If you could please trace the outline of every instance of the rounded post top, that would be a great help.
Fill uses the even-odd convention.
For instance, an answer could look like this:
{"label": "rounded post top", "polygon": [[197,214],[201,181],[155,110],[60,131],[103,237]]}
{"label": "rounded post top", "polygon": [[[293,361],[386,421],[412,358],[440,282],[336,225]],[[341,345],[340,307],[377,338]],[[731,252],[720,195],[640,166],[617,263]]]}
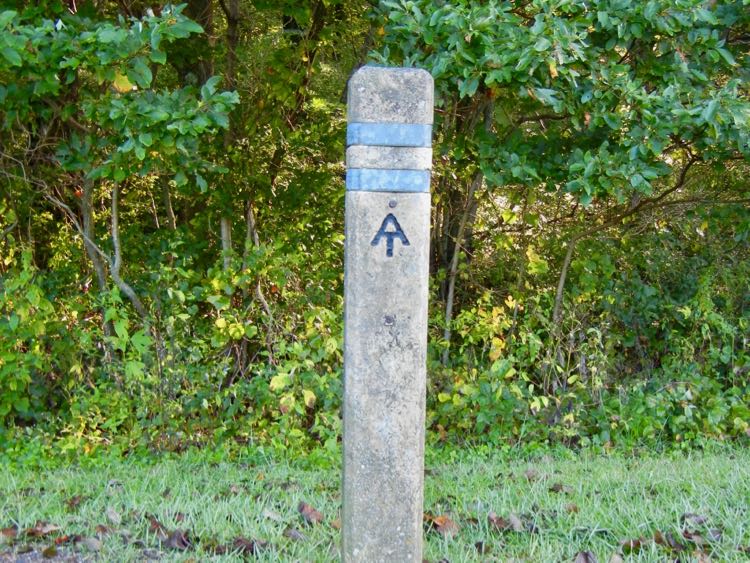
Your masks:
{"label": "rounded post top", "polygon": [[350,123],[388,123],[433,124],[434,84],[431,74],[423,69],[388,67],[364,66],[357,70],[348,81],[348,105],[347,118]]}

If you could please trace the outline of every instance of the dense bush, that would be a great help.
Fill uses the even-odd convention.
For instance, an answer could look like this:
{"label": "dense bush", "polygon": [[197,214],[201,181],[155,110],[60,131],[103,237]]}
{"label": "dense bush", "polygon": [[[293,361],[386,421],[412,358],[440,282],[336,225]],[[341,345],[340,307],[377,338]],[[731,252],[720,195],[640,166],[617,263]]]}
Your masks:
{"label": "dense bush", "polygon": [[750,235],[747,98],[749,12],[736,2],[531,2],[461,2],[345,0],[200,2],[157,10],[106,1],[77,8],[52,0],[0,12],[0,437],[5,457],[20,459],[100,452],[179,451],[194,446],[260,446],[283,450],[333,452],[341,435],[343,169],[346,76],[367,59],[427,68],[436,78],[428,386],[428,440],[440,444],[549,444],[607,447],[695,445],[707,439],[746,440],[750,434]]}

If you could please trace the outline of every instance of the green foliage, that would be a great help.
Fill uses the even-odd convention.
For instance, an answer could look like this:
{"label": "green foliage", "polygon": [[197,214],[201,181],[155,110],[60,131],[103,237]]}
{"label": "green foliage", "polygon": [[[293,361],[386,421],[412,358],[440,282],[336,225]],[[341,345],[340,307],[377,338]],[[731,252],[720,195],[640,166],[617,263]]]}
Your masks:
{"label": "green foliage", "polygon": [[[344,92],[350,70],[362,63],[369,48],[378,62],[427,68],[435,77],[437,94],[427,416],[430,441],[492,448],[555,443],[578,447],[694,446],[706,439],[743,440],[749,433],[750,217],[747,206],[748,100],[747,10],[738,2],[595,1],[481,2],[383,1],[370,13],[368,1],[241,1],[237,18],[208,2],[208,19],[194,4],[138,13],[106,1],[71,12],[56,1],[0,12],[0,415],[2,446],[11,457],[187,450],[193,447],[262,448],[289,453],[317,450],[317,461],[330,463],[341,432]],[[445,315],[450,280],[455,282],[453,319]]]}

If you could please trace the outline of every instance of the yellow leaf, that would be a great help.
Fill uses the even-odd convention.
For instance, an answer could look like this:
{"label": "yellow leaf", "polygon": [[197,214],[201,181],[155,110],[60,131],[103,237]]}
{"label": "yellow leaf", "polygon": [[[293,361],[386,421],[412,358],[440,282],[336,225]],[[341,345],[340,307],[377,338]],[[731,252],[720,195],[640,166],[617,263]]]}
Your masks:
{"label": "yellow leaf", "polygon": [[284,388],[291,382],[291,377],[287,374],[280,374],[271,378],[269,386],[272,391],[276,391],[280,390]]}
{"label": "yellow leaf", "polygon": [[316,397],[313,391],[304,388],[303,393],[303,402],[307,408],[312,408],[316,401]]}
{"label": "yellow leaf", "polygon": [[554,61],[550,61],[549,64],[549,71],[552,78],[556,78],[558,76],[558,72],[556,67],[556,63]]}
{"label": "yellow leaf", "polygon": [[114,87],[118,92],[123,93],[129,92],[135,89],[134,85],[132,84],[126,76],[119,73],[115,73],[115,78],[113,82]]}

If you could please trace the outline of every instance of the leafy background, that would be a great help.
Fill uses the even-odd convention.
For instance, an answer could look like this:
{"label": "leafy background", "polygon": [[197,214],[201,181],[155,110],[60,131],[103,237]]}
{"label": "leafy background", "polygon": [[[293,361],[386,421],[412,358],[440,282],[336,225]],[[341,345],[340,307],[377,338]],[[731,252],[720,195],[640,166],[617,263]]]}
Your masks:
{"label": "leafy background", "polygon": [[0,456],[12,463],[58,462],[80,454],[178,451],[218,444],[232,452],[248,445],[296,454],[326,466],[337,451],[341,428],[343,191],[346,79],[365,62],[426,68],[436,80],[428,384],[428,440],[434,444],[541,447],[550,444],[595,448],[690,447],[712,440],[747,441],[750,434],[749,144],[750,14],[747,1],[590,0],[480,1],[200,0],[158,8],[132,0],[117,2],[5,2],[0,18]]}

